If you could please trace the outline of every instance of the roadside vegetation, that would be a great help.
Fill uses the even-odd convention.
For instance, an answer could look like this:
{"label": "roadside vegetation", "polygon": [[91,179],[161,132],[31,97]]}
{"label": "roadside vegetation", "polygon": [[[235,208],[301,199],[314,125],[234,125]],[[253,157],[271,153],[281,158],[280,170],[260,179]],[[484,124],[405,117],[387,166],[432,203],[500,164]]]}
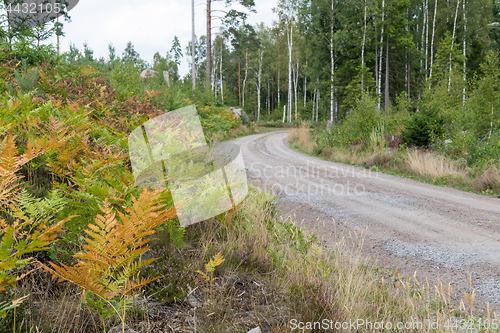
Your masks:
{"label": "roadside vegetation", "polygon": [[[461,104],[445,109],[440,105],[448,105],[453,96],[445,90],[440,93],[427,92],[426,101],[419,105],[420,111],[410,115],[410,106],[402,98],[399,105],[386,112],[377,110],[376,101],[368,95],[364,95],[358,99],[349,117],[327,130],[324,123],[320,125],[303,122],[301,126],[289,135],[289,139],[296,148],[305,152],[328,160],[361,166],[369,169],[407,177],[441,186],[448,186],[489,196],[500,197],[500,129],[497,118],[483,116],[488,112],[478,101],[486,98],[484,84],[486,78],[477,82],[474,90],[465,106]],[[499,55],[491,54],[483,65],[485,71],[490,62]]]}
{"label": "roadside vegetation", "polygon": [[[290,97],[287,115],[282,113],[284,89],[273,85],[285,71],[278,66],[261,77],[255,69],[271,65],[273,51],[284,47],[284,36],[262,26],[259,32],[244,22],[240,26],[226,27],[234,36],[231,53],[223,37],[216,37],[217,61],[226,61],[219,86],[213,90],[202,75],[192,86],[192,77],[180,78],[177,70],[182,53],[177,40],[165,58],[157,52],[150,67],[129,44],[120,58],[110,44],[108,59],[95,59],[89,45],[58,55],[53,45],[41,45],[32,31],[14,31],[2,24],[0,42],[0,332],[92,332],[125,331],[125,323],[138,332],[245,332],[257,326],[264,332],[384,331],[380,324],[404,325],[405,332],[440,331],[471,325],[498,332],[498,314],[490,308],[482,317],[475,312],[474,289],[468,292],[462,306],[454,307],[448,286],[429,286],[418,276],[402,276],[396,271],[386,270],[362,256],[359,247],[347,246],[343,239],[328,249],[314,232],[300,227],[300,221],[280,217],[272,196],[250,185],[250,194],[240,206],[217,217],[185,228],[180,226],[169,190],[151,191],[135,186],[128,154],[127,135],[150,118],[195,103],[208,143],[266,131],[263,127],[294,127],[314,111],[324,119],[328,113],[320,99],[326,91],[319,63],[310,68],[310,75],[318,80],[304,107],[298,109],[296,83],[294,113]],[[382,168],[446,183],[454,181],[484,194],[498,194],[498,123],[490,122],[490,104],[480,104],[494,95],[483,96],[490,81],[477,80],[477,88],[467,104],[469,112],[461,112],[457,106],[443,113],[437,106],[453,94],[426,95],[419,112],[410,115],[411,103],[399,98],[397,110],[378,112],[373,95],[343,93],[346,99],[359,95],[353,107],[347,102],[345,117],[328,132],[321,126],[301,127],[290,137],[300,149],[347,163],[365,164],[371,168]],[[251,68],[246,88],[236,91],[240,78],[236,70],[247,52],[251,58],[242,68]],[[244,124],[227,108],[242,103],[251,120],[262,122]],[[169,85],[161,75],[143,80],[138,75],[147,67],[171,73]],[[62,36],[59,28],[39,27],[41,31]],[[207,62],[198,58],[196,72],[203,74]],[[195,45],[200,58],[204,47],[202,35]],[[265,59],[255,62],[260,47],[266,47]],[[432,148],[432,152],[419,152],[410,145]],[[352,242],[361,244],[363,238],[356,234]],[[395,145],[400,136],[408,145]],[[267,95],[260,92],[267,82]],[[284,3],[280,3],[281,12],[287,12]],[[342,67],[356,68],[347,62]]]}

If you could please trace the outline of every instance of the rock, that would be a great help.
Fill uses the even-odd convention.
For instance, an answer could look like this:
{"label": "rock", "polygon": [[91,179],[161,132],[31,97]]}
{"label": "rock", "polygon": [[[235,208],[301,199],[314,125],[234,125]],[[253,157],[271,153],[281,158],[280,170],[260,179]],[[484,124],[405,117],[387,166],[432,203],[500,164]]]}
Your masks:
{"label": "rock", "polygon": [[248,115],[243,111],[243,109],[235,107],[230,107],[228,110],[232,112],[237,118],[242,120],[243,124],[248,124],[250,123],[250,119]]}
{"label": "rock", "polygon": [[261,333],[261,331],[260,327],[257,327],[247,332],[248,333]]}
{"label": "rock", "polygon": [[157,75],[158,73],[158,72],[151,69],[145,69],[145,70],[141,72],[140,77],[141,78],[145,79],[153,77]]}
{"label": "rock", "polygon": [[233,112],[233,113],[238,119],[242,119],[241,118],[242,109],[241,108],[231,107],[230,106],[229,111]]}
{"label": "rock", "polygon": [[203,304],[192,294],[191,294],[184,300],[187,302],[193,307],[199,307]]}
{"label": "rock", "polygon": [[[123,332],[121,323],[120,325],[114,327],[109,330],[108,333],[121,333]],[[126,323],[124,332],[127,333],[139,333],[129,327]]]}

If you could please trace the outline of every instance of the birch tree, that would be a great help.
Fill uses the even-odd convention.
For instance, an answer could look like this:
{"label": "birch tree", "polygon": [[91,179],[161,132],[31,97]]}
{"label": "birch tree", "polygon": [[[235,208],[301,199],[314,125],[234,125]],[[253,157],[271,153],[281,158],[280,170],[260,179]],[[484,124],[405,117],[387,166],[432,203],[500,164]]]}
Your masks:
{"label": "birch tree", "polygon": [[361,86],[362,92],[364,89],[364,70],[365,62],[364,57],[365,49],[366,29],[366,23],[367,19],[366,17],[367,13],[367,9],[366,0],[364,0],[364,23],[363,36],[362,47],[361,66]]}
{"label": "birch tree", "polygon": [[246,83],[248,75],[248,49],[246,49],[245,58],[245,74],[243,82],[242,93],[242,105],[244,108],[245,104],[245,99]]}
{"label": "birch tree", "polygon": [[259,50],[259,58],[258,60],[259,64],[258,68],[259,67],[257,75],[257,81],[256,85],[257,91],[257,101],[258,105],[257,110],[257,120],[258,122],[260,118],[261,104],[261,91],[262,65],[263,55],[264,51],[260,49]]}
{"label": "birch tree", "polygon": [[450,91],[451,79],[452,61],[452,57],[453,49],[455,41],[456,23],[457,18],[458,14],[458,11],[460,0],[457,0],[457,4],[455,14],[453,29],[451,45],[450,53],[449,58],[449,64],[450,62],[449,69],[448,89],[448,93]]}
{"label": "birch tree", "polygon": [[434,56],[433,52],[434,46],[435,25],[436,23],[437,5],[437,0],[435,0],[434,11],[433,23],[432,30],[431,44],[430,51],[431,52],[430,59],[430,70],[429,79],[433,78],[432,77],[433,65],[433,60]]}

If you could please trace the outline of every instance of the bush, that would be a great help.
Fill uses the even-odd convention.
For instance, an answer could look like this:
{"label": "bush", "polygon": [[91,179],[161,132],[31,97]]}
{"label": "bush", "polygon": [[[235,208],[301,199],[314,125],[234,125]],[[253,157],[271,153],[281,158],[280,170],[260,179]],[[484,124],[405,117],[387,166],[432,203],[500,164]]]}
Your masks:
{"label": "bush", "polygon": [[115,66],[111,72],[109,77],[111,86],[116,89],[116,98],[122,101],[126,100],[134,96],[141,95],[144,89],[142,81],[140,77],[140,70],[136,67],[130,62],[127,63],[117,62]]}
{"label": "bush", "polygon": [[402,140],[410,145],[412,145],[423,147],[429,146],[435,138],[440,137],[444,134],[444,120],[442,116],[438,114],[438,112],[435,108],[431,107],[429,108],[422,108],[422,110],[413,114],[409,119],[404,122],[404,129],[402,133]]}

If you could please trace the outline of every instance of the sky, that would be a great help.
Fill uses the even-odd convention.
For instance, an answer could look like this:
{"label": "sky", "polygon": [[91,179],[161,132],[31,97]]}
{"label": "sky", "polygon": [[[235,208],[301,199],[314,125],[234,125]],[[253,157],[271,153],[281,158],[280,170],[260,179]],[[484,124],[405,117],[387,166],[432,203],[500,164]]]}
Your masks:
{"label": "sky", "polygon": [[[85,41],[93,51],[96,58],[104,57],[108,58],[108,44],[112,43],[118,55],[121,55],[127,44],[130,40],[141,58],[151,63],[156,52],[164,56],[170,50],[175,34],[179,37],[183,53],[191,38],[191,1],[187,0],[80,0],[76,7],[70,11],[71,22],[64,22],[64,30],[65,36],[60,38],[60,52],[68,51],[71,44],[82,50]],[[277,4],[277,0],[255,0],[257,13],[249,13],[248,22],[253,25],[263,22],[269,27],[276,18],[272,10]],[[206,35],[206,0],[195,0],[195,30],[197,36]],[[179,68],[182,78],[189,70],[185,56]],[[225,1],[217,2],[213,1],[212,10],[226,10]],[[221,24],[220,20],[212,20],[212,26],[215,27]],[[245,9],[239,5],[233,5],[233,9]],[[212,16],[225,14],[221,12],[214,12]],[[49,41],[55,45],[55,38]],[[218,29],[212,29],[214,33]]]}

